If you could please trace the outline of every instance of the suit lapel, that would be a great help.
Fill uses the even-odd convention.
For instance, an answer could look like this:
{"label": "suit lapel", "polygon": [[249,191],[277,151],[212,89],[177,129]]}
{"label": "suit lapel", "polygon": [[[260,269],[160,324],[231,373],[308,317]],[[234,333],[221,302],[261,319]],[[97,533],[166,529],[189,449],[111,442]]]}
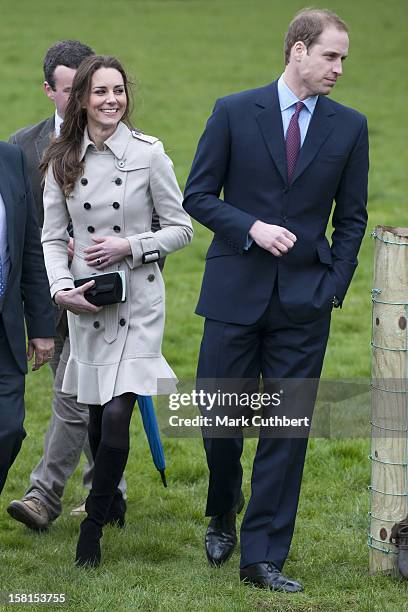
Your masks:
{"label": "suit lapel", "polygon": [[281,113],[277,89],[277,83],[276,81],[266,87],[255,103],[258,111],[256,117],[259,126],[267,148],[284,182],[287,183],[287,175],[286,152]]}
{"label": "suit lapel", "polygon": [[4,204],[6,213],[7,235],[10,263],[13,264],[15,249],[15,236],[14,232],[15,226],[15,207],[13,201],[12,195],[5,165],[2,159],[0,159],[0,191]]}
{"label": "suit lapel", "polygon": [[294,183],[297,179],[306,169],[310,164],[329,135],[334,127],[333,120],[335,113],[327,99],[323,96],[319,96],[314,112],[309,125],[305,140],[301,148],[293,176],[292,183]]}
{"label": "suit lapel", "polygon": [[[277,87],[277,81],[265,87],[255,104],[258,110],[256,118],[264,139],[267,148],[285,184],[287,184],[287,173],[286,146],[284,137],[282,120]],[[306,170],[333,129],[333,118],[335,113],[326,97],[320,95],[310,122],[305,140],[301,148],[297,164],[293,176],[292,183]]]}
{"label": "suit lapel", "polygon": [[38,137],[35,142],[35,145],[38,157],[39,163],[42,161],[43,155],[45,150],[49,144],[55,129],[55,117],[54,115],[45,122],[43,127]]}

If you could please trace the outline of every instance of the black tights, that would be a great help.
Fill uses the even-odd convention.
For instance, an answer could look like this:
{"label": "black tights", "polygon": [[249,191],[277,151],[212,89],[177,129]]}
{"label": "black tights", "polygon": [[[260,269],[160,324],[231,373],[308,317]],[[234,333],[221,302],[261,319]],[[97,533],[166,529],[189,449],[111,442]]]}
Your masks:
{"label": "black tights", "polygon": [[136,398],[136,395],[132,393],[126,393],[122,395],[112,398],[108,403],[103,406],[97,405],[89,405],[89,419],[88,432],[90,445],[94,461],[100,442],[109,447],[124,450],[129,449],[129,430],[132,413]]}

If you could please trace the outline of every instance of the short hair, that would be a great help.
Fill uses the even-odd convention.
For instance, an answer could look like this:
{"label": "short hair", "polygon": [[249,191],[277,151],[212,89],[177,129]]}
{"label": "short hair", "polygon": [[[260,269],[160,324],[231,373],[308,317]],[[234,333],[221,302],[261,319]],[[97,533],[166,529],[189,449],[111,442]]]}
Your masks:
{"label": "short hair", "polygon": [[302,41],[308,50],[317,40],[326,26],[333,26],[341,31],[348,32],[348,28],[346,24],[338,15],[331,11],[326,9],[317,9],[310,8],[304,9],[297,13],[289,25],[285,38],[284,44],[285,64],[289,63],[291,49],[297,41]]}
{"label": "short hair", "polygon": [[45,81],[47,81],[52,88],[55,89],[55,81],[54,74],[57,66],[62,65],[76,70],[85,58],[95,54],[94,50],[91,47],[76,40],[64,40],[56,43],[48,49],[44,59],[43,68]]}

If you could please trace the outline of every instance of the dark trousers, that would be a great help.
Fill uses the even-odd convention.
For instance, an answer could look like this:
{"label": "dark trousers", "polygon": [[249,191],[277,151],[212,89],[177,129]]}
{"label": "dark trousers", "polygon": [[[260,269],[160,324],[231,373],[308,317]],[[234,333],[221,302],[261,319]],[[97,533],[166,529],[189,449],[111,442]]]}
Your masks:
{"label": "dark trousers", "polygon": [[[320,319],[300,324],[289,319],[282,308],[277,290],[274,290],[269,306],[260,319],[252,325],[237,325],[206,319],[197,372],[197,379],[267,379],[318,379],[320,375],[330,327],[330,312],[325,313]],[[308,437],[264,437],[260,436],[254,461],[251,483],[252,494],[241,526],[241,567],[258,562],[271,561],[281,570],[289,551],[294,528]],[[206,514],[212,516],[229,511],[237,501],[242,481],[242,469],[240,461],[243,448],[242,434],[235,437],[205,437],[204,442],[210,474]],[[314,395],[310,400],[310,389],[304,398],[313,405],[306,412],[313,411]]]}
{"label": "dark trousers", "polygon": [[20,450],[22,442],[26,434],[23,425],[25,413],[24,406],[24,394],[25,378],[23,373],[19,369],[11,352],[8,341],[6,337],[1,314],[0,315],[0,494],[4,486],[7,476],[9,470]]}

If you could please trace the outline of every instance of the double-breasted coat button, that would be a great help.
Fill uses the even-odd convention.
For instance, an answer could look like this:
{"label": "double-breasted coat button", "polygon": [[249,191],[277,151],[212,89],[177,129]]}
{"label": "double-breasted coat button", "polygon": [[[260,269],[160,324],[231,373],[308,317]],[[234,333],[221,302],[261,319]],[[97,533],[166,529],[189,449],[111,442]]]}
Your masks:
{"label": "double-breasted coat button", "polygon": [[93,233],[95,230],[96,229],[92,226],[88,226],[87,228],[88,232]]}
{"label": "double-breasted coat button", "polygon": [[120,326],[122,326],[122,327],[126,325],[126,320],[123,318],[121,318],[119,322]]}
{"label": "double-breasted coat button", "polygon": [[113,206],[114,209],[119,209],[120,205],[120,203],[118,202],[113,202],[112,206]]}
{"label": "double-breasted coat button", "polygon": [[82,178],[81,180],[81,184],[85,186],[86,185],[88,184],[88,180],[86,178]]}
{"label": "double-breasted coat button", "polygon": [[120,226],[115,225],[113,228],[114,231],[116,232],[120,232],[121,230]]}
{"label": "double-breasted coat button", "polygon": [[155,279],[155,275],[153,274],[149,274],[147,278],[147,279],[149,282],[153,282]]}
{"label": "double-breasted coat button", "polygon": [[84,208],[87,210],[91,209],[91,204],[89,202],[85,202],[84,204]]}
{"label": "double-breasted coat button", "polygon": [[93,325],[95,329],[97,329],[101,326],[100,325],[99,321],[94,321]]}
{"label": "double-breasted coat button", "polygon": [[116,178],[115,180],[115,184],[119,186],[120,185],[122,184],[122,179],[120,178]]}

